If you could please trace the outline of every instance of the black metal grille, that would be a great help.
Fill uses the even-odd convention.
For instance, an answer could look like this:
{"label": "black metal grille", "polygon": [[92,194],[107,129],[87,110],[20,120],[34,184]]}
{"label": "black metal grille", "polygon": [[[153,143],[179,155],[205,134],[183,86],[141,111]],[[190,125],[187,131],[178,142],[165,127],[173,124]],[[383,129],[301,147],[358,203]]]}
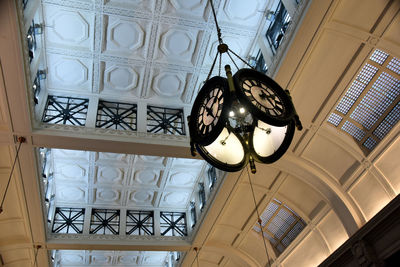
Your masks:
{"label": "black metal grille", "polygon": [[120,211],[119,210],[109,209],[92,209],[92,212],[90,228],[90,234],[109,234],[118,235],[119,233],[120,215]]}
{"label": "black metal grille", "polygon": [[203,209],[206,203],[206,199],[205,192],[204,183],[199,183],[199,191],[198,191],[200,203],[200,210],[204,210]]}
{"label": "black metal grille", "polygon": [[282,2],[280,2],[274,14],[274,19],[271,23],[266,33],[266,36],[268,41],[271,48],[274,53],[281,43],[282,40],[285,33],[290,22],[290,17]]}
{"label": "black metal grille", "polygon": [[85,209],[83,208],[63,208],[57,207],[55,213],[54,217],[54,221],[52,231],[54,233],[74,233],[81,234],[83,230],[84,219]]}
{"label": "black metal grille", "polygon": [[183,109],[175,109],[159,107],[151,106],[147,106],[147,132],[154,133],[160,133],[178,135],[185,135],[184,118]]}
{"label": "black metal grille", "polygon": [[34,98],[34,102],[36,106],[38,103],[39,98],[38,97],[40,93],[41,89],[41,85],[40,80],[38,77],[39,76],[36,76],[32,87]]}
{"label": "black metal grille", "polygon": [[161,212],[160,215],[160,225],[161,235],[164,236],[186,236],[187,234],[186,221],[186,216],[184,212]]}
{"label": "black metal grille", "polygon": [[214,186],[217,180],[216,169],[216,168],[210,165],[207,171],[209,182],[209,187],[211,191]]}
{"label": "black metal grille", "polygon": [[49,95],[47,101],[45,109],[43,116],[42,121],[46,123],[58,124],[75,125],[84,126],[86,121],[86,117],[88,109],[89,100],[87,99],[67,97],[53,96]]}
{"label": "black metal grille", "polygon": [[22,0],[22,5],[24,10],[25,9],[27,5],[28,1],[29,0]]}
{"label": "black metal grille", "polygon": [[32,62],[36,48],[36,41],[35,24],[33,20],[32,19],[32,23],[28,30],[28,32],[26,36],[28,46],[28,50],[29,58],[30,62]]}
{"label": "black metal grille", "polygon": [[255,68],[258,71],[263,73],[267,73],[266,72],[268,68],[266,64],[265,60],[261,51],[260,49],[258,53],[258,55],[257,53]]}
{"label": "black metal grille", "polygon": [[126,234],[129,235],[154,235],[154,220],[153,211],[136,211],[129,210],[127,211],[126,226]]}
{"label": "black metal grille", "polygon": [[128,130],[137,131],[137,104],[131,104],[114,102],[104,101],[100,100],[99,102],[97,114],[96,125],[97,128],[110,128],[118,130]]}
{"label": "black metal grille", "polygon": [[39,100],[39,95],[41,91],[41,83],[40,81],[46,78],[46,72],[43,70],[38,70],[32,87],[34,97],[34,101],[35,105],[37,105]]}
{"label": "black metal grille", "polygon": [[192,224],[191,223],[192,228],[196,225],[197,221],[196,207],[195,202],[190,202],[190,213]]}

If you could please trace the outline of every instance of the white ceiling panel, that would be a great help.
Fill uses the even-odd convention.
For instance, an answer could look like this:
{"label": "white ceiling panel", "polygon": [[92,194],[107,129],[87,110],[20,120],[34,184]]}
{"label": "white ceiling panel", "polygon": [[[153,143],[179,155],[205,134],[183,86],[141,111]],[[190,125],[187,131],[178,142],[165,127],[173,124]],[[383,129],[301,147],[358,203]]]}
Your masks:
{"label": "white ceiling panel", "polygon": [[118,251],[82,250],[59,250],[55,252],[55,261],[61,266],[59,267],[70,266],[78,267],[76,266],[139,266],[160,267],[164,267],[167,262],[172,260],[168,251]]}
{"label": "white ceiling panel", "polygon": [[[137,102],[145,98],[148,103],[161,103],[170,107],[179,107],[193,102],[193,97],[206,77],[215,55],[218,43],[210,5],[207,0],[177,0],[159,1],[97,0],[77,1],[43,0],[46,30],[45,35],[48,72],[47,87],[52,94],[91,95],[107,100],[130,102]],[[257,31],[257,24],[262,20],[266,2],[259,0],[246,1],[230,0],[216,2],[216,7],[221,23],[224,40],[233,51],[246,58],[254,42]],[[233,65],[228,56],[224,55],[222,65],[229,64]],[[240,61],[235,59],[239,65],[243,65]]]}
{"label": "white ceiling panel", "polygon": [[90,206],[98,208],[131,208],[148,209],[167,208],[171,210],[184,210],[188,208],[191,196],[194,190],[197,190],[197,184],[200,178],[205,164],[203,160],[169,158],[93,152],[51,149],[51,158],[53,169],[53,176],[55,180],[55,198],[56,206],[63,207],[83,207]]}

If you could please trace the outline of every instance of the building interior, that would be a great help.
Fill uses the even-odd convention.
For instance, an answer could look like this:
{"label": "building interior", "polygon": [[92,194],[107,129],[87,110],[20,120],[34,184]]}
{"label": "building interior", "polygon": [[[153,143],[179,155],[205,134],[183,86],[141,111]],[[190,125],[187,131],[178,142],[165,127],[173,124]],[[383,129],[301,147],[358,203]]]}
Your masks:
{"label": "building interior", "polygon": [[[304,128],[296,131],[289,149],[279,160],[271,164],[256,163],[257,173],[251,174],[248,167],[236,172],[224,172],[211,166],[199,156],[191,156],[187,117],[199,90],[208,76],[218,45],[217,33],[209,0],[2,0],[0,6],[0,193],[2,199],[0,217],[0,266],[43,267],[121,266],[170,267],[318,266],[398,195],[400,191],[400,126],[397,122],[400,118],[400,0],[213,0],[224,43],[255,69],[268,75],[289,92]],[[211,73],[224,76],[223,65],[230,64],[233,71],[246,67],[245,62],[224,56]],[[399,239],[393,247],[400,248]],[[394,248],[384,253],[390,256]]]}

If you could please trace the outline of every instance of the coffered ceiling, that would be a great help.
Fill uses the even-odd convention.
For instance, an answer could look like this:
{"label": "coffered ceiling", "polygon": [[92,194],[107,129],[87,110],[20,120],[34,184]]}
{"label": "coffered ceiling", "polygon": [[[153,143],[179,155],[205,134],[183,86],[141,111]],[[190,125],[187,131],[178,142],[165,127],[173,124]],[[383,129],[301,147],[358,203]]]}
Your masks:
{"label": "coffered ceiling", "polygon": [[[50,266],[49,253],[58,249],[65,266],[124,265],[127,259],[131,266],[145,266],[146,261],[158,267],[165,262],[167,253],[150,251],[186,251],[180,265],[194,267],[197,259],[201,266],[316,266],[400,192],[398,166],[400,124],[396,126],[368,155],[362,152],[352,137],[331,126],[327,119],[341,97],[375,49],[380,49],[400,59],[399,20],[399,2],[392,0],[323,0],[318,1],[301,1],[306,11],[294,32],[294,37],[281,45],[289,49],[277,53],[278,62],[275,80],[290,90],[304,127],[303,132],[296,132],[292,145],[282,159],[272,165],[257,165],[258,173],[252,177],[255,193],[253,200],[246,170],[226,176],[205,219],[200,222],[194,239],[185,243],[147,242],[104,240],[100,234],[96,240],[48,240],[39,184],[37,147],[51,147],[57,195],[55,200],[61,205],[124,208],[130,206],[158,209],[170,208],[185,209],[193,191],[189,186],[195,184],[204,166],[200,161],[167,157],[174,153],[187,157],[180,149],[189,151],[187,139],[183,145],[163,137],[164,147],[154,135],[146,142],[135,143],[137,136],[126,134],[125,139],[93,134],[86,127],[66,131],[62,124],[51,132],[36,128],[29,104],[31,85],[24,77],[24,67],[29,68],[24,37],[26,25],[18,24],[18,20],[28,19],[18,9],[21,2],[0,1],[0,45],[0,184],[3,189],[16,152],[15,136],[26,136],[27,142],[22,145],[14,175],[0,220],[0,256],[6,266]],[[49,94],[87,97],[91,101],[101,99],[141,104],[153,104],[190,109],[191,104],[212,63],[217,44],[211,9],[207,1],[177,0],[85,0],[75,1],[47,0],[30,2],[44,7],[38,11],[45,24],[43,66],[47,71],[46,87]],[[271,1],[220,0],[215,2],[224,40],[244,58],[258,51],[258,36],[264,36],[264,12],[270,8]],[[285,203],[306,222],[304,231],[278,256],[267,242],[268,259],[261,238],[253,229],[257,219],[254,202],[260,213],[274,197]],[[142,152],[153,157],[123,154],[135,150],[139,143]],[[201,248],[198,256],[194,247]]]}
{"label": "coffered ceiling", "polygon": [[187,211],[193,192],[197,190],[197,185],[205,166],[204,161],[193,159],[184,159],[130,155],[124,154],[104,153],[70,150],[52,149],[50,159],[52,163],[53,175],[55,182],[55,203],[57,207],[77,207],[118,208],[146,210],[161,209],[168,211]]}
{"label": "coffered ceiling", "polygon": [[123,266],[127,267],[130,266],[135,267],[135,266],[158,267],[165,267],[164,263],[168,261],[169,252],[159,251],[89,251],[63,250],[57,252],[55,255],[55,261],[57,261],[60,267],[64,267],[71,266],[75,267],[82,266]]}
{"label": "coffered ceiling", "polygon": [[[96,96],[103,99],[120,100],[129,102],[146,101],[181,107],[192,102],[198,89],[206,77],[214,59],[218,45],[215,27],[209,3],[205,0],[197,1],[192,0],[144,1],[101,0],[77,1],[43,0],[43,13],[46,35],[45,41],[46,49],[46,61],[48,70],[47,87],[50,93],[75,95]],[[268,1],[255,0],[250,2],[242,1],[215,1],[220,25],[223,29],[223,38],[236,53],[244,57],[248,56],[253,44]],[[221,67],[228,63],[233,65],[225,54]],[[237,60],[238,65],[244,64]],[[215,71],[219,70],[217,64]]]}

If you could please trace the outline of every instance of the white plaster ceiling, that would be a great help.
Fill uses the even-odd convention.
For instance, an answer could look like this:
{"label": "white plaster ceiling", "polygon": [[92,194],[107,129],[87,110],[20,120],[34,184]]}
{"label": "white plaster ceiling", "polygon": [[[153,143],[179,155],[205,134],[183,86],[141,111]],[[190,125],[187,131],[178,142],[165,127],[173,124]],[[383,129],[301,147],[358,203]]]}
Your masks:
{"label": "white plaster ceiling", "polygon": [[59,267],[74,266],[74,267],[83,266],[133,266],[160,267],[165,267],[165,264],[168,260],[169,256],[167,251],[119,251],[81,250],[58,250],[55,255],[55,261]]}
{"label": "white plaster ceiling", "polygon": [[[46,29],[45,34],[46,56],[48,71],[47,88],[52,93],[58,94],[94,96],[109,100],[120,100],[135,102],[145,99],[149,102],[158,103],[174,107],[189,104],[194,100],[195,94],[206,77],[215,55],[218,43],[210,5],[207,0],[135,0],[91,0],[79,1],[43,0],[43,12]],[[224,40],[239,55],[247,57],[256,37],[258,26],[263,18],[263,12],[268,1],[255,0],[249,1],[231,0],[215,1]],[[223,59],[222,68],[226,62],[233,65],[226,54]]]}
{"label": "white plaster ceiling", "polygon": [[57,149],[51,149],[51,157],[55,182],[55,204],[60,207],[85,207],[90,206],[100,208],[132,208],[145,210],[150,209],[167,209],[167,211],[187,210],[194,189],[197,189],[197,184],[205,164],[202,160],[159,157],[82,151]]}

